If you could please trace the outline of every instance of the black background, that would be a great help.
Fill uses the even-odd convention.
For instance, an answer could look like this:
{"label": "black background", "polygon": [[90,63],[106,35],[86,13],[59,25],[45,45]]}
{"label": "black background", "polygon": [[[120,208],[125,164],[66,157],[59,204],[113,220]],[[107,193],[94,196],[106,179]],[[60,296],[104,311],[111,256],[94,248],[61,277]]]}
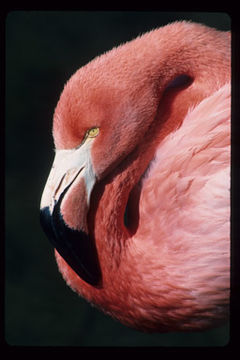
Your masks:
{"label": "black background", "polygon": [[129,40],[144,32],[176,20],[185,19],[203,23],[221,30],[229,30],[231,26],[229,16],[225,13],[207,13],[153,12],[93,11],[86,12],[46,11],[15,11],[9,13],[6,19],[6,121],[5,129],[6,153],[5,209],[6,215],[5,270],[5,340],[10,345],[58,346],[218,346],[225,345],[229,338],[229,325],[212,330],[196,333],[146,334],[128,328],[106,316],[91,306],[68,288],[57,269],[52,248],[42,231],[39,222],[39,205],[42,191],[54,156],[51,129],[53,112],[65,82],[79,68],[95,57],[117,45]]}

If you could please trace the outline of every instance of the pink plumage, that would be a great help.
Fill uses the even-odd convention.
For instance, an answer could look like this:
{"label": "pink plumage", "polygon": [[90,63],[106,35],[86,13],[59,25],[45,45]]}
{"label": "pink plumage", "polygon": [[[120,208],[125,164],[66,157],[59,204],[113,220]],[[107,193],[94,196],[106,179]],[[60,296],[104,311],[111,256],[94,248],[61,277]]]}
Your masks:
{"label": "pink plumage", "polygon": [[[218,325],[225,321],[228,314],[230,258],[230,96],[230,33],[220,32],[202,25],[184,22],[177,22],[148,33],[97,58],[76,72],[66,85],[55,110],[53,132],[56,148],[56,158],[42,197],[41,208],[52,220],[44,218],[48,223],[45,229],[57,250],[56,257],[59,268],[68,285],[79,294],[125,324],[142,330],[155,331],[199,330]],[[124,221],[125,208],[129,218]]]}

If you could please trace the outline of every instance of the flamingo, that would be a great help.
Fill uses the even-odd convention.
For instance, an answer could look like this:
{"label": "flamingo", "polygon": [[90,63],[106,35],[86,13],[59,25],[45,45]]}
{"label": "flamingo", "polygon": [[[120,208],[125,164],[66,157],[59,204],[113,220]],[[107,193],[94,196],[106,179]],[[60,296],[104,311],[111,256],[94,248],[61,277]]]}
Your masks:
{"label": "flamingo", "polygon": [[157,332],[203,330],[221,325],[228,319],[230,270],[230,95],[230,34],[194,22],[178,21],[148,32],[97,57],[75,72],[65,85],[55,110],[53,120],[53,133],[55,148],[55,158],[41,198],[41,225],[55,249],[55,255],[59,270],[68,285],[78,294],[107,314],[126,325],[142,331]]}

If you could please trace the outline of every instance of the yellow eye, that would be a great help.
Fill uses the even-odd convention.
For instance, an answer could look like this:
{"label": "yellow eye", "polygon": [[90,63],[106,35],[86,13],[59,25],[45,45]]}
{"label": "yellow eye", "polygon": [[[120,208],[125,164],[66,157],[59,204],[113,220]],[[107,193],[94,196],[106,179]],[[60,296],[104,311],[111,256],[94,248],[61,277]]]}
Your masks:
{"label": "yellow eye", "polygon": [[93,127],[95,128],[90,129],[87,134],[88,137],[92,138],[96,137],[99,133],[99,128],[97,127]]}

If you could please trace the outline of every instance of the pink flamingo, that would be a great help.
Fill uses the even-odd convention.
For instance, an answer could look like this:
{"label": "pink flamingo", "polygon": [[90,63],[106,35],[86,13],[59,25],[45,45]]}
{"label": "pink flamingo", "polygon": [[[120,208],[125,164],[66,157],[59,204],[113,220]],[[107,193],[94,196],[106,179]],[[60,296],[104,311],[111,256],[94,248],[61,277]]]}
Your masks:
{"label": "pink flamingo", "polygon": [[53,244],[59,269],[68,285],[80,295],[126,325],[145,331],[177,331],[200,330],[219,325],[227,319],[229,298],[230,246],[229,242],[230,224],[230,171],[230,33],[218,31],[199,24],[182,21],[149,32],[96,58],[73,75],[65,86],[55,110],[53,125],[53,133],[56,150],[53,166],[43,193],[41,203],[41,221],[45,231]]}

